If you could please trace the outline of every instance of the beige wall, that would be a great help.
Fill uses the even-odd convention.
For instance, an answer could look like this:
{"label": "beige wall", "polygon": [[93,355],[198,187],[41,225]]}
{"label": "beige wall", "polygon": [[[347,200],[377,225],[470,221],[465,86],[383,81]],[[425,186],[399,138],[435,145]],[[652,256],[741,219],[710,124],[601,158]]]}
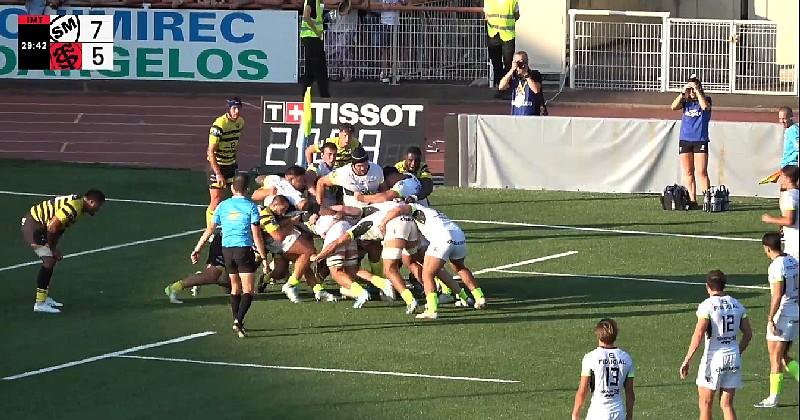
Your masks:
{"label": "beige wall", "polygon": [[516,42],[516,50],[527,50],[532,67],[546,73],[561,73],[565,65],[566,49],[566,40],[569,35],[568,30],[568,21],[567,12],[568,0],[520,0],[520,18],[516,26],[517,37]]}
{"label": "beige wall", "polygon": [[750,0],[751,4],[751,9],[749,15],[750,19],[762,19],[775,22],[778,26],[778,54],[777,58],[779,64],[796,64],[798,56],[798,17],[799,9],[797,0]]}

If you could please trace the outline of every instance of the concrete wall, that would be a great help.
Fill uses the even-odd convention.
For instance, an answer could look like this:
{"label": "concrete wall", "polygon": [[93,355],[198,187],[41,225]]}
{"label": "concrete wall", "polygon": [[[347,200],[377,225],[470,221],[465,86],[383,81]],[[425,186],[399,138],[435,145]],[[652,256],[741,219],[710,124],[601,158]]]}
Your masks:
{"label": "concrete wall", "polygon": [[569,36],[568,29],[568,0],[519,0],[520,10],[520,18],[516,26],[517,35],[516,50],[524,50],[528,52],[531,66],[545,73],[561,73],[565,65],[566,55],[566,40]]}

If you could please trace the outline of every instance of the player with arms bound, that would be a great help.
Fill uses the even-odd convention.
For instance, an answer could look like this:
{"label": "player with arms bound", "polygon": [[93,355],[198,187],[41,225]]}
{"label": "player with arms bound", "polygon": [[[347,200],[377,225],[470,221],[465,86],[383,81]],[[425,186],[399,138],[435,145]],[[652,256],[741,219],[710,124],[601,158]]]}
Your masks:
{"label": "player with arms bound", "polygon": [[244,119],[240,115],[242,101],[238,98],[232,98],[227,100],[228,109],[225,114],[215,119],[210,129],[209,136],[209,143],[207,151],[207,159],[209,163],[209,171],[208,184],[210,196],[210,200],[206,216],[206,224],[209,223],[216,208],[222,200],[226,185],[231,183],[237,171],[237,154],[241,133],[244,127]]}
{"label": "player with arms bound", "polygon": [[48,296],[49,287],[55,266],[64,256],[57,247],[59,241],[66,229],[70,227],[81,217],[86,214],[93,216],[98,212],[105,201],[105,196],[100,190],[91,189],[82,195],[66,195],[47,200],[31,207],[28,214],[23,217],[21,222],[23,238],[31,247],[36,255],[43,261],[37,276],[37,286],[35,302],[33,309],[35,312],[58,313],[63,305]]}
{"label": "player with arms bound", "polygon": [[[705,349],[698,370],[696,383],[698,388],[700,420],[712,420],[712,410],[715,393],[720,390],[719,400],[724,420],[733,420],[737,419],[733,404],[736,389],[742,387],[741,355],[747,347],[752,337],[752,329],[746,314],[746,308],[737,300],[724,292],[727,279],[723,271],[713,270],[706,277],[706,289],[709,297],[698,306],[696,326],[685,358],[678,373],[682,379],[688,377],[691,360],[705,336]],[[736,342],[740,330],[743,334],[740,342]]]}
{"label": "player with arms bound", "polygon": [[768,280],[770,285],[771,295],[768,318],[766,339],[770,361],[770,392],[767,398],[753,405],[757,408],[770,408],[777,407],[779,396],[782,390],[783,382],[783,371],[789,372],[796,380],[800,379],[800,365],[788,355],[792,342],[797,339],[800,325],[800,312],[798,308],[798,261],[793,257],[781,251],[781,244],[780,235],[776,233],[768,233],[763,236],[762,241],[765,254],[772,260],[768,270]]}
{"label": "player with arms bound", "polygon": [[[588,393],[592,393],[590,405],[585,420],[632,420],[635,400],[634,385],[634,368],[633,361],[629,354],[614,345],[619,331],[616,322],[612,319],[602,319],[596,326],[594,331],[598,341],[598,347],[583,357],[581,372],[581,378],[573,407],[572,420],[579,420],[581,411]],[[623,388],[625,393],[625,399],[623,402],[622,393]]]}
{"label": "player with arms bound", "polygon": [[422,152],[420,147],[412,146],[407,149],[405,159],[400,161],[395,164],[395,168],[401,173],[409,173],[418,179],[422,186],[422,191],[416,196],[416,201],[425,206],[430,206],[428,202],[427,197],[433,192],[433,179],[432,174],[426,162],[422,161]]}

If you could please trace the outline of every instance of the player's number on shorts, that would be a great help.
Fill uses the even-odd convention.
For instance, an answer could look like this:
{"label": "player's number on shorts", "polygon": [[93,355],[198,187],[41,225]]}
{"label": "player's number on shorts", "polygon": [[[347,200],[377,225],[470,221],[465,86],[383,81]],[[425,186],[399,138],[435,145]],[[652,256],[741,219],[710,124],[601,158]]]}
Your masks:
{"label": "player's number on shorts", "polygon": [[617,387],[619,384],[619,367],[605,367],[605,373],[606,383],[607,387]]}
{"label": "player's number on shorts", "polygon": [[728,333],[733,332],[734,316],[732,315],[724,315],[723,318],[722,327],[723,333]]}

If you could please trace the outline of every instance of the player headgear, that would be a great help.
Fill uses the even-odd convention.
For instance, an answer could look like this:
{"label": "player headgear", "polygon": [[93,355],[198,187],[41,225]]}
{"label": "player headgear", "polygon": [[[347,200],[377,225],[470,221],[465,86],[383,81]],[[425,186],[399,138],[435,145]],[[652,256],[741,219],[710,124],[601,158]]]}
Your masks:
{"label": "player headgear", "polygon": [[240,107],[241,109],[242,103],[241,99],[237,97],[235,97],[227,99],[227,104],[228,108],[235,107],[233,106]]}

